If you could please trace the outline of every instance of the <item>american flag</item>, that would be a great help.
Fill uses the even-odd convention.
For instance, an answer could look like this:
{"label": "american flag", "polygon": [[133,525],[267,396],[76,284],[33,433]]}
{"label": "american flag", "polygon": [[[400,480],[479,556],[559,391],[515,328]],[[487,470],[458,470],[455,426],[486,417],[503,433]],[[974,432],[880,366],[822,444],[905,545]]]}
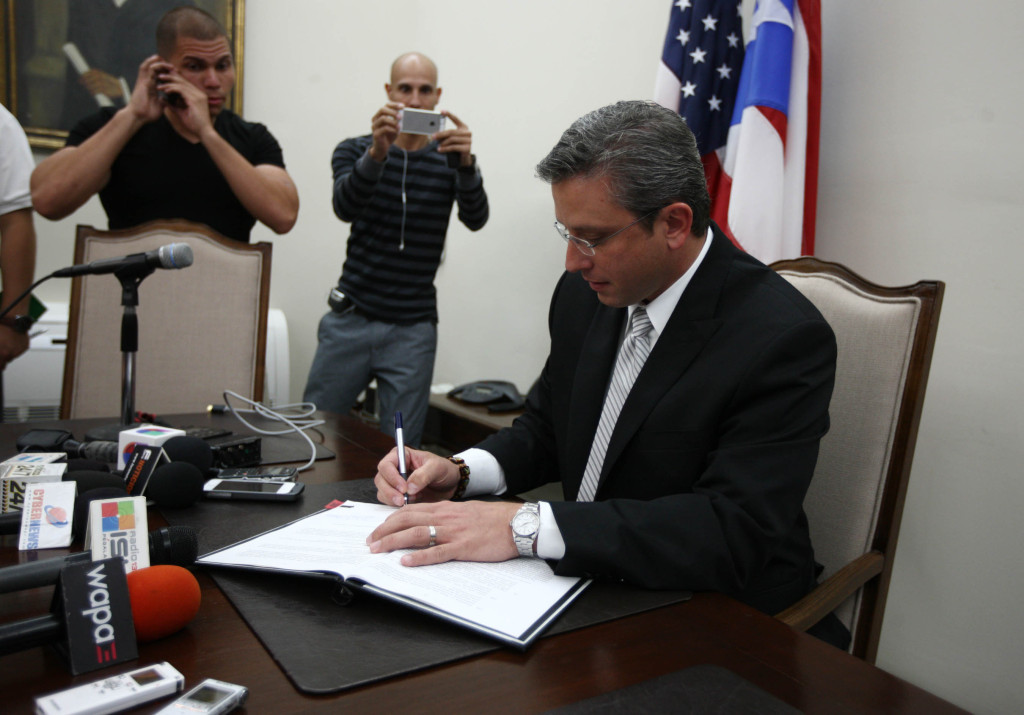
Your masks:
{"label": "american flag", "polygon": [[672,7],[656,83],[655,98],[662,105],[680,112],[696,135],[712,198],[712,217],[736,244],[766,262],[813,253],[817,187],[818,129],[820,109],[820,0],[761,0],[754,6],[749,43],[743,50],[740,1],[734,0],[676,0]]}

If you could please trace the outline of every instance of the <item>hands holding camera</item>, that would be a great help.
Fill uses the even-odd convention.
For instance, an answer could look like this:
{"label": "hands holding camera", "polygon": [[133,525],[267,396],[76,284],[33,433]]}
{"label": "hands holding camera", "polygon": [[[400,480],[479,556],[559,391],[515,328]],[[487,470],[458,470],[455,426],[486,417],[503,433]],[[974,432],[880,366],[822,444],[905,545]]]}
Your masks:
{"label": "hands holding camera", "polygon": [[439,149],[440,153],[456,152],[460,154],[460,166],[467,167],[472,165],[472,151],[471,147],[472,133],[468,126],[452,113],[446,110],[442,110],[442,114],[450,119],[455,125],[455,129],[448,129],[437,133],[432,137],[439,142]]}
{"label": "hands holding camera", "polygon": [[[406,107],[400,102],[388,102],[374,114],[371,125],[373,141],[369,151],[370,157],[379,162],[385,161],[389,148],[397,141],[400,134],[399,113]],[[428,137],[439,142],[438,152],[443,153],[456,153],[460,155],[459,166],[472,166],[472,133],[468,126],[455,115],[444,109],[440,113],[450,119],[456,128],[436,132]]]}

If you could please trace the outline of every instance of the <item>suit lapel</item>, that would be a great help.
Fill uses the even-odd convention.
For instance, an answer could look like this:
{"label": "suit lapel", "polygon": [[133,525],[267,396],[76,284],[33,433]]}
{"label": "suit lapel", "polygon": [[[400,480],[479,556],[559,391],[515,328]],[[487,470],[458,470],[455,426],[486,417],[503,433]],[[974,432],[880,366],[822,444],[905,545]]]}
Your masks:
{"label": "suit lapel", "polygon": [[[715,236],[707,255],[688,285],[640,373],[621,411],[611,438],[602,468],[598,492],[626,446],[663,396],[683,375],[694,360],[703,350],[722,322],[716,316],[719,299],[736,250],[725,235],[715,227]],[[604,386],[602,382],[601,394],[603,403]]]}

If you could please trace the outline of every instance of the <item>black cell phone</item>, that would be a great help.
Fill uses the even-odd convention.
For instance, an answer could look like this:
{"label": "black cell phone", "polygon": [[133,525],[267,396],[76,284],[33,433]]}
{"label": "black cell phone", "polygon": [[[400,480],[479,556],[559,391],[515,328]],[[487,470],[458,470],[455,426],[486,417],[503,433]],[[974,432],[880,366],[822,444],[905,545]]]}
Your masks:
{"label": "black cell phone", "polygon": [[221,469],[218,476],[222,479],[255,479],[294,480],[298,473],[298,468],[287,466],[255,466],[253,467],[247,467],[229,468]]}
{"label": "black cell phone", "polygon": [[304,488],[304,483],[266,480],[246,479],[210,479],[204,485],[204,494],[210,498],[254,500],[287,501],[295,501]]}
{"label": "black cell phone", "polygon": [[168,93],[161,91],[157,95],[170,106],[183,109],[188,107],[181,94],[174,92]]}

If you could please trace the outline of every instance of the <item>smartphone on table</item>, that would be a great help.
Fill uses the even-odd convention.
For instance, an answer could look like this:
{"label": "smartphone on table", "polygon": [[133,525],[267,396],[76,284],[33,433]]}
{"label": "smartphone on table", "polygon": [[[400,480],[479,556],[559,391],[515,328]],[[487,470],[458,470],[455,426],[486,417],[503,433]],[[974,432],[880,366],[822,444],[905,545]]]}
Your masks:
{"label": "smartphone on table", "polygon": [[305,485],[299,482],[292,482],[269,479],[233,479],[215,478],[207,481],[204,486],[204,493],[208,498],[283,501],[295,501],[303,490]]}

